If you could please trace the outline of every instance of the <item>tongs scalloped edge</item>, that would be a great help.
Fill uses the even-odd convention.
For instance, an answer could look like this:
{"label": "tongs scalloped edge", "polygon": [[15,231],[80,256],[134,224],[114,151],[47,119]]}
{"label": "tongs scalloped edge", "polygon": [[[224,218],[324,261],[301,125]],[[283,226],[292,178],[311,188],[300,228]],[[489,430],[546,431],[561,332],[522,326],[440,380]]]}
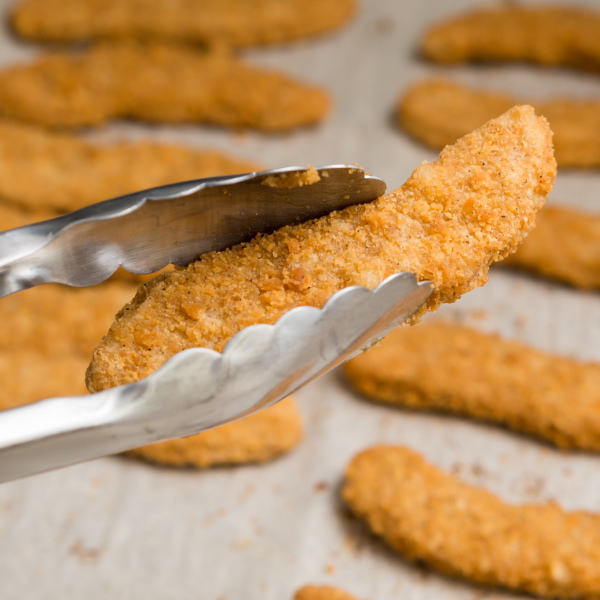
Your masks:
{"label": "tongs scalloped edge", "polygon": [[139,382],[110,389],[92,395],[54,398],[2,412],[0,419],[0,483],[160,441],[188,436],[244,416],[273,404],[322,374],[376,342],[416,312],[428,299],[434,286],[429,282],[418,282],[415,274],[403,272],[390,276],[374,290],[356,286],[343,289],[330,298],[323,308],[298,307],[285,314],[273,325],[260,324],[246,328],[234,336],[221,353],[201,348],[185,350],[172,358],[153,374]]}
{"label": "tongs scalloped edge", "polygon": [[[301,306],[286,313],[274,325],[257,325],[244,329],[232,338],[222,353],[200,348],[187,350],[170,359],[162,368],[144,380],[91,395],[54,398],[0,412],[0,483],[164,440],[188,436],[247,415],[271,405],[378,340],[417,311],[428,299],[434,286],[429,282],[419,282],[413,273],[397,273],[372,290],[351,286],[333,295],[322,309]],[[297,167],[185,182],[148,190],[103,202],[59,218],[0,234],[0,296],[51,281],[77,286],[91,285],[107,278],[122,264],[134,272],[151,272],[171,262],[187,264],[203,252],[223,248],[290,223],[314,218],[343,207],[375,199],[385,191],[385,183],[353,165],[335,165],[319,168],[321,182],[292,190],[261,185],[267,176],[307,170]],[[83,265],[72,259],[83,259]]]}

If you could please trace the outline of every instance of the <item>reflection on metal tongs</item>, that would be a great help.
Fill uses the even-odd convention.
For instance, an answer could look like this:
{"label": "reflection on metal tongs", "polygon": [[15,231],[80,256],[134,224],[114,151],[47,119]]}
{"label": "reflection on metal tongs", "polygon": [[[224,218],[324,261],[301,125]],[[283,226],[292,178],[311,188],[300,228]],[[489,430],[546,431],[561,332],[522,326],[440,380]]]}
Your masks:
{"label": "reflection on metal tongs", "polygon": [[[335,294],[322,309],[303,307],[292,309],[272,325],[257,325],[242,330],[228,343],[222,354],[205,348],[182,351],[147,379],[92,395],[54,398],[0,412],[0,482],[7,481],[160,441],[191,435],[249,414],[270,405],[374,343],[415,312],[429,297],[433,284],[418,281],[412,273],[398,273],[372,291],[362,287],[349,287]],[[315,218],[337,209],[375,199],[386,191],[384,182],[354,167],[339,165],[319,168],[320,180],[313,184],[293,187],[264,186],[266,177],[306,171],[297,167],[232,176],[211,178],[163,186],[100,203],[60,217],[0,234],[0,297],[51,281],[79,287],[94,285],[108,278],[120,265],[134,273],[151,273],[171,263],[185,266],[206,251],[219,250],[288,224]]]}

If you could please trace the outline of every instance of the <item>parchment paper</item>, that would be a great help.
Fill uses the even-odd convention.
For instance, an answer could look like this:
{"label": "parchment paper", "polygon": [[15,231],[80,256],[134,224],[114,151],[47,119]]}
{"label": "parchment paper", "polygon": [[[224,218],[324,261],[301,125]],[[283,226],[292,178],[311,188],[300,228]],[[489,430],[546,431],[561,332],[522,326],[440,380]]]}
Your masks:
{"label": "parchment paper", "polygon": [[[298,395],[306,426],[305,441],[292,453],[268,465],[198,471],[172,471],[120,458],[109,458],[0,486],[0,599],[5,600],[63,600],[68,599],[289,600],[298,586],[313,582],[339,585],[361,598],[419,600],[499,598],[512,596],[453,581],[405,563],[350,518],[338,500],[344,468],[355,452],[379,442],[403,443],[423,453],[429,460],[516,503],[555,500],[568,509],[600,510],[600,456],[562,453],[530,439],[497,428],[448,417],[412,413],[370,404],[349,391],[336,371],[304,388]],[[399,186],[417,165],[436,156],[392,127],[391,114],[399,92],[410,82],[435,73],[532,97],[574,94],[600,97],[600,77],[563,70],[518,66],[439,68],[420,61],[415,54],[416,41],[425,25],[480,2],[362,0],[360,14],[343,30],[313,41],[246,52],[249,60],[275,67],[328,87],[336,101],[333,113],[323,126],[283,136],[242,134],[195,126],[153,128],[121,122],[93,135],[159,138],[221,149],[271,166],[357,162],[387,181],[389,190]],[[600,359],[600,299],[596,293],[585,293],[496,269],[488,285],[439,313],[549,350],[586,359]],[[561,172],[551,200],[600,211],[600,172]],[[6,30],[0,38],[0,61],[3,66],[33,56],[37,50],[13,40]]]}

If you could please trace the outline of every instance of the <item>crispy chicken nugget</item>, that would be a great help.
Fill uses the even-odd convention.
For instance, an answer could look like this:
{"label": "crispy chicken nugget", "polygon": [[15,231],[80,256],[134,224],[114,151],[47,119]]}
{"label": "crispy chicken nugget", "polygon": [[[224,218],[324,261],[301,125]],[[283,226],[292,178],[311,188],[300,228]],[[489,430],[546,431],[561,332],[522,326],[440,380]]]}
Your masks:
{"label": "crispy chicken nugget", "polygon": [[600,289],[600,216],[585,213],[566,207],[557,207],[553,206],[544,208],[538,215],[536,228],[524,241],[515,254],[509,256],[499,265],[523,269],[539,275],[567,283],[581,289]]}
{"label": "crispy chicken nugget", "polygon": [[88,50],[77,53],[53,53],[28,64],[15,66],[0,73],[0,114],[47,127],[67,128],[99,125],[113,118],[131,118],[156,123],[200,122],[239,128],[254,128],[267,131],[280,131],[317,123],[323,119],[329,108],[329,95],[320,88],[301,83],[279,73],[251,66],[225,52],[201,52],[189,48],[157,44],[122,43],[102,43]]}
{"label": "crispy chicken nugget", "polygon": [[159,276],[140,288],[134,300],[121,311],[104,341],[96,349],[87,376],[88,390],[95,391],[138,380],[155,371],[175,353],[195,346],[221,350],[227,341],[242,328],[259,323],[271,323],[292,308],[302,305],[321,307],[336,292],[353,284],[373,288],[393,273],[406,270],[435,283],[435,290],[422,311],[435,309],[443,302],[452,302],[466,292],[486,282],[489,265],[513,250],[534,223],[535,212],[541,207],[552,186],[556,171],[549,128],[545,119],[536,117],[531,107],[517,107],[443,150],[437,163],[420,165],[403,187],[368,204],[351,207],[310,222],[281,229],[225,251],[207,254],[188,267]]}
{"label": "crispy chicken nugget", "polygon": [[[410,87],[398,102],[396,114],[397,125],[421,142],[437,149],[449,144],[515,104],[517,100],[505,94],[473,89],[444,80],[425,80]],[[536,112],[547,118],[554,134],[555,155],[559,166],[593,168],[600,167],[600,101],[558,99],[545,102],[535,102]]]}
{"label": "crispy chicken nugget", "polygon": [[0,199],[0,231],[21,227],[35,222],[52,218],[56,216],[56,213],[49,211],[31,211],[19,206],[8,204],[3,204]]}
{"label": "crispy chicken nugget", "polygon": [[172,440],[143,447],[129,452],[128,454],[155,463],[177,467],[193,466],[199,468],[206,468],[219,465],[238,464],[267,461],[289,451],[299,443],[302,437],[302,421],[295,400],[290,397],[269,408],[232,423],[185,438]]}
{"label": "crispy chicken nugget", "polygon": [[357,599],[341,589],[330,586],[305,586],[297,591],[294,596],[294,600],[355,600]]}
{"label": "crispy chicken nugget", "polygon": [[554,503],[515,506],[507,504],[486,490],[469,486],[444,473],[407,448],[388,446],[377,446],[361,453],[353,459],[346,472],[346,480],[342,494],[347,504],[358,517],[366,521],[373,532],[380,536],[406,559],[426,565],[447,575],[544,597],[596,599],[600,597],[600,516],[582,512],[567,513]]}
{"label": "crispy chicken nugget", "polygon": [[542,6],[537,7],[505,6],[476,10],[439,24],[429,29],[421,41],[421,49],[426,57],[436,62],[448,64],[476,61],[527,61],[543,65],[575,67],[596,71],[600,70],[600,13],[584,8]]}
{"label": "crispy chicken nugget", "polygon": [[412,328],[402,327],[394,331],[378,346],[349,361],[343,369],[353,388],[372,400],[419,410],[439,410],[502,424],[516,430],[537,436],[562,448],[600,451],[600,365],[581,362],[537,350],[519,343],[457,325],[434,322]]}
{"label": "crispy chicken nugget", "polygon": [[73,135],[45,131],[33,126],[0,120],[0,198],[31,210],[68,212],[96,202],[143,189],[184,180],[252,171],[260,168],[256,163],[230,157],[223,154],[189,147],[151,142],[119,142],[95,144]]}
{"label": "crispy chicken nugget", "polygon": [[113,38],[132,38],[212,44],[223,43],[238,46],[249,46],[284,42],[322,34],[338,27],[352,16],[356,8],[354,0],[181,0],[177,2],[157,2],[153,0],[26,0],[16,6],[12,14],[12,26],[22,37],[37,41],[66,42]]}

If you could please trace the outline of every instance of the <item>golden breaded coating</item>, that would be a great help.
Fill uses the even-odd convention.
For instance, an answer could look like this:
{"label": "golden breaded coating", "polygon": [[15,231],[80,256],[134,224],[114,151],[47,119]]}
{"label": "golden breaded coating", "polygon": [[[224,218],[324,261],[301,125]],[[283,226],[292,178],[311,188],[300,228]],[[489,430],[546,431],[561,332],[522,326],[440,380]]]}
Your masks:
{"label": "golden breaded coating", "polygon": [[302,440],[302,422],[295,400],[290,396],[273,406],[229,424],[188,437],[154,444],[131,451],[127,454],[155,463],[177,467],[188,467],[207,468],[213,466],[265,462],[289,451]]}
{"label": "golden breaded coating", "polygon": [[174,354],[191,347],[205,347],[219,350],[239,330],[258,323],[272,323],[292,308],[303,305],[321,307],[338,290],[358,284],[372,289],[390,275],[407,270],[436,285],[422,312],[435,309],[443,302],[451,302],[474,287],[485,284],[489,265],[513,250],[533,224],[535,216],[553,185],[556,171],[549,127],[544,119],[536,117],[531,107],[517,107],[443,150],[437,162],[418,167],[403,187],[366,205],[355,206],[300,225],[290,226],[224,251],[207,254],[188,267],[159,276],[140,288],[134,300],[121,311],[106,338],[96,349],[86,378],[91,392],[141,379],[153,372]]}
{"label": "golden breaded coating", "polygon": [[581,289],[600,289],[600,216],[582,212],[566,207],[545,207],[545,208],[538,214],[536,227],[524,241],[515,254],[511,255],[498,265],[520,268],[545,277],[564,282]]}
{"label": "golden breaded coating", "polygon": [[14,345],[13,347],[0,349],[0,377],[2,381],[0,388],[0,410],[16,407],[50,397],[86,394],[84,379],[85,371],[88,360],[85,356],[64,352],[57,354],[42,352],[27,345],[22,346]]}
{"label": "golden breaded coating", "polygon": [[330,586],[305,586],[297,591],[294,596],[294,600],[355,600],[357,599],[341,589]]}
{"label": "golden breaded coating", "polygon": [[0,349],[27,348],[49,357],[75,354],[89,359],[95,346],[102,338],[120,307],[129,299],[136,288],[132,283],[115,281],[88,288],[78,289],[60,285],[43,285],[0,299],[0,321],[2,325],[2,333],[0,337]]}
{"label": "golden breaded coating", "polygon": [[95,39],[133,38],[211,44],[222,43],[237,46],[249,46],[284,42],[322,34],[334,29],[349,19],[355,10],[355,0],[184,0],[161,2],[153,0],[25,0],[15,7],[12,14],[12,25],[19,35],[30,40],[49,42],[68,42]]}
{"label": "golden breaded coating", "polygon": [[253,171],[261,168],[257,163],[229,157],[223,154],[184,146],[151,142],[118,142],[95,144],[76,136],[45,131],[33,126],[0,120],[0,198],[32,210],[68,212],[96,202],[148,188],[185,180]]}
{"label": "golden breaded coating", "polygon": [[343,498],[356,515],[367,522],[371,530],[408,560],[424,564],[447,575],[544,597],[597,600],[600,596],[600,516],[582,512],[566,512],[553,502],[534,505],[509,505],[487,491],[466,485],[429,464],[417,453],[403,447],[379,446],[360,453],[347,468]]}
{"label": "golden breaded coating", "polygon": [[0,72],[0,115],[46,127],[69,128],[100,125],[110,119],[129,118],[155,123],[199,122],[239,128],[251,128],[274,132],[314,124],[322,120],[329,109],[329,96],[320,88],[301,83],[279,73],[248,65],[226,52],[203,52],[183,47],[155,44],[105,43],[77,53],[56,53],[47,55],[27,64],[12,67]]}
{"label": "golden breaded coating", "polygon": [[[397,107],[396,120],[399,127],[424,144],[437,149],[442,148],[515,104],[516,100],[508,95],[473,89],[444,80],[425,80],[410,87],[400,99]],[[547,118],[554,134],[555,157],[560,167],[600,168],[600,101],[558,99],[545,102],[533,102],[536,112]]]}
{"label": "golden breaded coating", "polygon": [[501,424],[546,440],[562,448],[600,451],[600,365],[582,362],[552,354],[459,325],[434,322],[412,327],[401,327],[390,334],[382,343],[350,361],[344,367],[344,371],[353,388],[372,400],[418,410],[438,410]]}
{"label": "golden breaded coating", "polygon": [[12,229],[24,226],[36,222],[56,217],[56,213],[43,211],[31,211],[19,206],[8,204],[4,204],[0,199],[0,231]]}
{"label": "golden breaded coating", "polygon": [[450,64],[472,61],[526,61],[549,66],[564,66],[596,71],[600,70],[600,13],[584,8],[545,6],[532,7],[503,5],[496,7],[476,10],[446,21],[434,26],[427,31],[421,42],[421,50],[426,57],[436,62]]}

